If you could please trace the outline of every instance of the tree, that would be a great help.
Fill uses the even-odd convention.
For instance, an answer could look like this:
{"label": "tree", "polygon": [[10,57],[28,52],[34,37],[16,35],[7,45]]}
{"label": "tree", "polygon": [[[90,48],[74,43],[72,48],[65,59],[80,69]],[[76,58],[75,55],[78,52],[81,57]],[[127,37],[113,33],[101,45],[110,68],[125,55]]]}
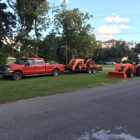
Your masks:
{"label": "tree", "polygon": [[13,29],[14,28],[16,27],[15,17],[11,12],[7,11],[7,5],[5,3],[1,3],[1,0],[0,1],[0,48],[2,47],[3,41],[6,41],[6,38],[10,38],[8,39],[12,38],[13,32],[12,33]]}
{"label": "tree", "polygon": [[111,57],[113,58],[114,57],[116,62],[120,62],[123,57],[125,57],[129,56],[130,52],[130,50],[128,46],[125,41],[116,41],[115,45],[110,48]]}
{"label": "tree", "polygon": [[21,47],[27,51],[31,54],[36,57],[38,57],[38,54],[40,42],[42,38],[42,32],[46,30],[49,26],[49,19],[47,18],[47,14],[49,10],[49,2],[48,2],[45,0],[7,0],[10,7],[14,10],[15,14],[18,18],[17,17],[18,26],[17,30],[16,39],[17,43],[19,40],[21,44]]}
{"label": "tree", "polygon": [[138,54],[140,54],[140,43],[137,43],[134,49],[134,52]]}
{"label": "tree", "polygon": [[52,34],[47,35],[44,39],[40,44],[39,56],[44,58],[47,62],[52,60],[57,61],[57,56],[56,52],[57,48],[57,41],[55,36],[52,32]]}
{"label": "tree", "polygon": [[55,10],[56,14],[55,13],[54,27],[54,31],[55,33],[61,35],[63,39],[71,53],[71,56],[73,59],[76,53],[80,54],[80,53],[84,55],[89,55],[89,53],[93,45],[92,46],[92,41],[93,43],[95,39],[91,34],[91,33],[93,30],[93,29],[90,24],[87,24],[87,19],[88,21],[91,17],[92,19],[92,15],[87,14],[89,13],[83,14],[85,13],[80,12],[78,8],[74,8],[73,10],[67,10],[67,6],[65,1],[63,1],[62,6],[61,4],[60,9]]}
{"label": "tree", "polygon": [[5,55],[1,52],[0,53],[0,65],[1,65],[6,63],[6,59]]}
{"label": "tree", "polygon": [[117,62],[121,62],[121,61],[123,57],[127,57],[130,56],[130,53],[132,57],[133,54],[130,52],[133,50],[130,50],[127,44],[125,43],[127,42],[121,41],[116,41],[115,45],[107,48],[103,48],[100,46],[95,47],[93,54],[93,57],[97,62],[103,60],[103,61],[108,60],[112,60]]}

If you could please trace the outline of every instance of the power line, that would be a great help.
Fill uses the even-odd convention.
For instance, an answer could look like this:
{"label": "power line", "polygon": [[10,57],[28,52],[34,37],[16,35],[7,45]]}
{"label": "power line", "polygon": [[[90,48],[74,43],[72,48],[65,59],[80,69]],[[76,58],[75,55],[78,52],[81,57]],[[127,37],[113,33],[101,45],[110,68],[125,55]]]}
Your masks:
{"label": "power line", "polygon": [[[140,13],[135,13],[133,14],[129,14],[125,15],[127,14],[124,15],[124,14],[121,16],[140,16]],[[101,16],[97,17],[99,16],[96,17],[95,15],[95,18],[93,14],[93,19],[96,18],[104,18],[106,16]],[[110,16],[112,16],[111,14]]]}
{"label": "power line", "polygon": [[140,34],[140,32],[132,32],[130,33],[114,33],[102,34],[95,33],[95,35],[111,35],[114,34],[112,35],[124,34]]}
{"label": "power line", "polygon": [[[140,10],[140,8],[135,8],[131,9],[123,9],[113,10],[114,11],[125,11],[130,10],[128,11],[133,10]],[[108,12],[112,12],[112,10],[109,10],[107,11],[93,11],[88,13],[97,13]]]}

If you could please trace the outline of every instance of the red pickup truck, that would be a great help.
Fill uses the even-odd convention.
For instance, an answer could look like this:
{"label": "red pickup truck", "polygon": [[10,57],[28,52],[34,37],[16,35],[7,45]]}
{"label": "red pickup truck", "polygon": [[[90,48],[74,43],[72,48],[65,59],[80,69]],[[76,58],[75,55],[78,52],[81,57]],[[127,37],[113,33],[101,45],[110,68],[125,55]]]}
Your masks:
{"label": "red pickup truck", "polygon": [[15,62],[13,63],[15,64],[7,64],[0,66],[0,74],[1,74],[3,78],[12,77],[12,79],[16,80],[20,80],[21,79],[25,76],[42,75],[51,74],[55,76],[56,76],[60,75],[58,74],[64,71],[65,70],[65,66],[62,64],[49,64],[45,63],[44,59],[42,58],[34,58],[28,57],[30,58],[23,58],[19,59]]}

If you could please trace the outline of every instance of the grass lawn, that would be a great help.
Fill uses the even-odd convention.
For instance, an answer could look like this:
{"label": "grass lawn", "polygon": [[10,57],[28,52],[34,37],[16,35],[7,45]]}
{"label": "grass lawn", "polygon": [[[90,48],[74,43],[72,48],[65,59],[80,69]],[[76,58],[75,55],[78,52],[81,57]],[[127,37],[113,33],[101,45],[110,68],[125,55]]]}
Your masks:
{"label": "grass lawn", "polygon": [[40,96],[44,96],[53,94],[66,92],[71,91],[98,86],[103,86],[108,84],[121,82],[129,80],[134,80],[139,78],[137,77],[123,79],[109,78],[108,77],[108,70],[104,70],[102,71],[98,71],[98,72],[94,74],[80,73],[68,73],[60,74],[60,75],[56,77],[48,75],[47,76],[43,76],[27,77],[19,81],[15,81],[10,79],[3,79],[0,75],[0,104],[16,101],[21,99],[25,99]]}

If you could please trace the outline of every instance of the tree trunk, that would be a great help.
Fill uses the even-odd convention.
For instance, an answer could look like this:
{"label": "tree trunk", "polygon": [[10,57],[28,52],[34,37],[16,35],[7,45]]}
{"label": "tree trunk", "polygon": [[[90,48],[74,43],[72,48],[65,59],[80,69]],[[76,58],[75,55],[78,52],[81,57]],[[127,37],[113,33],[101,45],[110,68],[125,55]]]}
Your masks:
{"label": "tree trunk", "polygon": [[35,57],[39,57],[37,56],[39,55],[33,52],[27,47],[26,46],[26,50],[30,53]]}

